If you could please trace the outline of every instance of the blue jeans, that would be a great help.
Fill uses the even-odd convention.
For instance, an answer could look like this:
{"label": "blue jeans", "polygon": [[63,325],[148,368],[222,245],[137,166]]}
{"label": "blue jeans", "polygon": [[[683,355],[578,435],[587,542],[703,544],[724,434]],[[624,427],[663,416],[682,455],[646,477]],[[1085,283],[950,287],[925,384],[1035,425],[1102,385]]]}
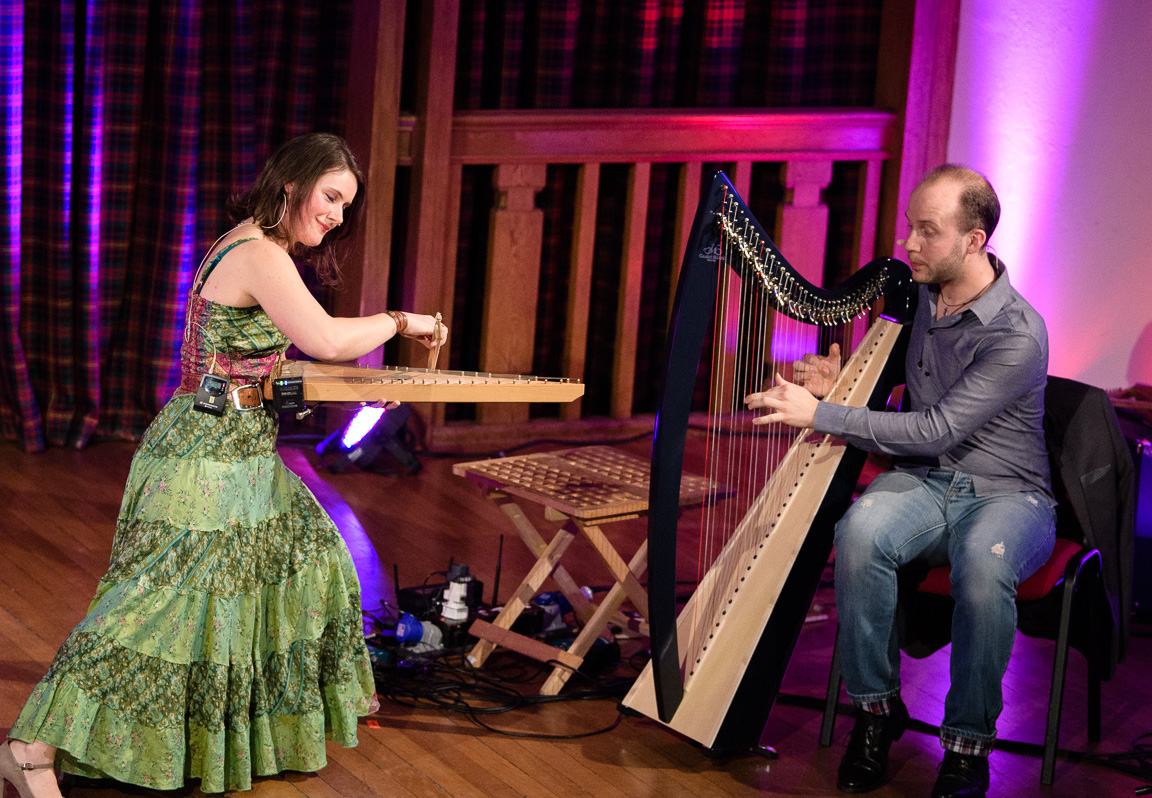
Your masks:
{"label": "blue jeans", "polygon": [[843,678],[849,697],[856,705],[883,704],[899,692],[899,649],[896,626],[897,569],[913,561],[930,566],[950,563],[954,607],[950,666],[951,678],[941,730],[943,747],[968,753],[987,753],[995,737],[995,723],[1002,709],[1002,683],[1014,640],[1017,622],[1015,600],[1017,585],[1045,563],[1054,545],[1054,512],[1049,499],[1042,493],[1017,493],[979,497],[974,494],[970,475],[935,469],[924,479],[897,471],[880,474],[836,526],[835,581]]}

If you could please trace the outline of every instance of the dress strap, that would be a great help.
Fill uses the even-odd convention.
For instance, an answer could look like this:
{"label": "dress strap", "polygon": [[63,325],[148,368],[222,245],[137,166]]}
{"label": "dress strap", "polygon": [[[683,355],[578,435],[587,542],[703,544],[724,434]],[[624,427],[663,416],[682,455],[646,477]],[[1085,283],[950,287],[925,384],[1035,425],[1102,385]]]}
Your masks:
{"label": "dress strap", "polygon": [[198,295],[206,282],[210,274],[223,257],[226,254],[238,245],[248,241],[257,240],[256,236],[239,239],[231,243],[219,251],[207,264],[202,260],[193,283],[193,293]]}

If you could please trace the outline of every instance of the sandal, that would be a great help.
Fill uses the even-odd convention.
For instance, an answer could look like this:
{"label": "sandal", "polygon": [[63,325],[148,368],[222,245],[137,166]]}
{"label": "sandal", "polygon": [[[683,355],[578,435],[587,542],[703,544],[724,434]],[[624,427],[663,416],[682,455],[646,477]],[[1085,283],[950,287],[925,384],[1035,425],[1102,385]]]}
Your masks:
{"label": "sandal", "polygon": [[10,741],[6,741],[0,748],[0,796],[2,796],[5,782],[11,782],[22,798],[34,798],[29,784],[25,775],[25,771],[41,769],[49,769],[53,767],[52,762],[38,764],[17,762],[11,748]]}

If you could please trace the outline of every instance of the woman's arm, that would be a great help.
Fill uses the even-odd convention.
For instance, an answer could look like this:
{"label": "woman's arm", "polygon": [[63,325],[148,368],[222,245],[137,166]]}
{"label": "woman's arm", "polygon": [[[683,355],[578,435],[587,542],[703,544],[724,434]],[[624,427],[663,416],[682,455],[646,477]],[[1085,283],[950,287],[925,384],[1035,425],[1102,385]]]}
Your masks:
{"label": "woman's arm", "polygon": [[[315,359],[326,361],[353,360],[379,347],[397,333],[397,322],[385,312],[362,317],[332,317],[319,303],[304,284],[292,260],[283,249],[268,240],[254,240],[234,249],[210,276],[203,292],[207,298],[235,305],[259,304],[275,324],[302,352]],[[434,345],[435,320],[430,315],[407,313],[405,336],[415,338],[430,347]],[[438,337],[443,341],[445,328],[441,324]]]}

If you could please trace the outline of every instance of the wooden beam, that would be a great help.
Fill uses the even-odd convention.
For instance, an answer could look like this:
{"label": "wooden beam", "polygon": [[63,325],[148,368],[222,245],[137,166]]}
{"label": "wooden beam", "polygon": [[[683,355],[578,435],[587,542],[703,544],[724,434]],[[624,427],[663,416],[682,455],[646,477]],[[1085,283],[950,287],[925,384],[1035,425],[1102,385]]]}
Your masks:
{"label": "wooden beam", "polygon": [[733,186],[739,196],[743,199],[746,204],[750,202],[750,198],[753,164],[751,159],[743,158],[737,160],[731,164],[731,171],[730,178]]}
{"label": "wooden beam", "polygon": [[[562,376],[578,379],[583,379],[586,357],[590,302],[593,271],[593,262],[600,168],[599,164],[589,163],[581,166],[578,180],[568,292],[566,333]],[[580,419],[582,412],[582,400],[577,400],[562,407],[560,413],[562,419],[570,421]]]}
{"label": "wooden beam", "polygon": [[611,402],[611,417],[618,419],[626,418],[632,415],[633,393],[643,274],[645,240],[651,169],[651,163],[636,163],[629,170],[623,252],[618,295],[613,386]]}
{"label": "wooden beam", "polygon": [[960,0],[883,0],[876,106],[896,114],[895,140],[891,158],[886,161],[883,173],[876,250],[880,254],[892,254],[896,239],[903,238],[906,227],[905,211],[909,194],[926,172],[946,160],[958,37]]}
{"label": "wooden beam", "polygon": [[[402,309],[423,313],[434,313],[442,301],[446,266],[445,231],[449,218],[448,201],[452,194],[450,153],[451,147],[455,66],[459,0],[430,0],[420,5],[421,46],[415,100],[417,123],[411,138],[412,180],[409,207],[410,215],[402,295]],[[426,350],[410,341],[402,341],[400,361],[408,365],[426,365]]]}
{"label": "wooden beam", "polygon": [[[700,161],[685,162],[681,170],[677,192],[677,211],[671,275],[672,296],[674,297],[681,267],[686,253],[687,241],[690,235],[699,203],[702,177],[702,165]],[[668,305],[666,321],[670,321],[674,303],[671,298]]]}
{"label": "wooden beam", "polygon": [[832,177],[832,161],[790,161],[785,164],[782,177],[785,189],[785,198],[780,210],[778,247],[797,272],[814,285],[824,287],[824,265],[827,237],[829,210],[822,200],[822,191],[830,184]]}
{"label": "wooden beam", "polygon": [[[448,217],[444,232],[444,256],[443,283],[441,287],[440,302],[436,307],[447,329],[452,330],[453,324],[456,271],[458,251],[462,181],[462,165],[454,163],[450,165],[449,188],[449,196],[446,205]],[[436,403],[424,407],[432,426],[444,424],[445,419],[445,407],[443,403]],[[450,337],[441,347],[438,359],[438,369],[449,369],[453,342]]]}
{"label": "wooden beam", "polygon": [[[535,196],[546,184],[546,166],[542,164],[517,165],[501,164],[495,170],[496,206],[491,212],[488,259],[481,338],[480,366],[483,371],[496,373],[529,374],[532,370],[540,263],[543,235],[543,213],[535,207]],[[528,420],[528,404],[480,405],[476,416],[481,423],[504,423]]]}
{"label": "wooden beam", "polygon": [[[362,225],[350,244],[343,266],[345,289],[336,293],[334,309],[338,316],[358,316],[378,313],[387,309],[396,167],[398,159],[396,131],[399,123],[401,74],[402,70],[406,3],[402,0],[355,0],[349,72],[349,110],[346,122],[346,139],[357,158],[366,182]],[[360,360],[363,364],[375,367],[382,364],[382,346]]]}
{"label": "wooden beam", "polygon": [[812,158],[823,160],[858,160],[867,153],[883,154],[891,143],[894,114],[862,109],[845,109],[723,113],[677,112],[637,109],[627,111],[584,109],[578,111],[556,110],[491,110],[458,112],[453,119],[451,158],[463,163],[540,162],[552,163],[621,162],[749,161]]}
{"label": "wooden beam", "polygon": [[875,232],[879,210],[880,191],[883,163],[883,159],[869,159],[861,163],[859,181],[855,225],[853,239],[853,264],[860,269],[873,259],[875,250]]}

